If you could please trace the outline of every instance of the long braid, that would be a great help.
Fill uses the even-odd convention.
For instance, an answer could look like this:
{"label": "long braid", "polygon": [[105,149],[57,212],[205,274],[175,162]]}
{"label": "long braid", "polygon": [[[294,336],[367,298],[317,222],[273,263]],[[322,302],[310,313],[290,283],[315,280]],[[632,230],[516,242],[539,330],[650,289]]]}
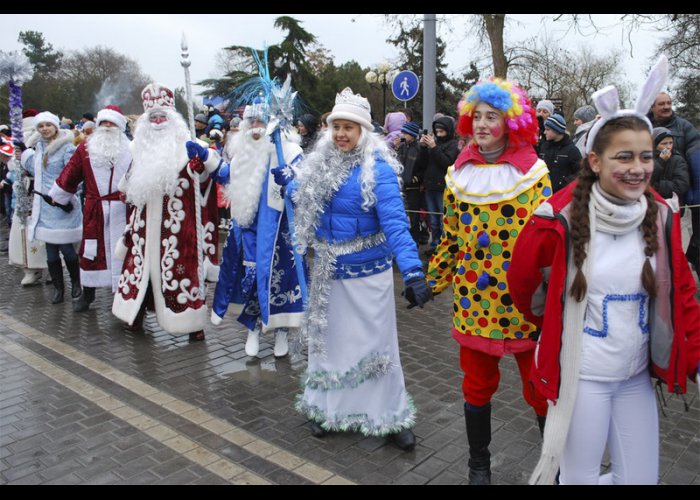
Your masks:
{"label": "long braid", "polygon": [[[572,192],[571,225],[570,233],[572,243],[574,263],[577,269],[570,291],[570,295],[579,302],[583,300],[587,289],[587,283],[582,271],[582,266],[587,256],[585,249],[591,238],[589,220],[589,211],[588,206],[592,184],[597,181],[597,174],[591,169],[587,156],[582,160],[577,185]],[[644,195],[646,196],[648,209],[642,224],[644,233],[646,260],[642,270],[642,282],[645,289],[652,298],[656,296],[656,282],[650,259],[658,250],[656,219],[658,208],[652,194],[647,190]],[[615,133],[624,130],[631,130],[648,131],[647,125],[638,118],[631,116],[626,116],[609,121],[601,128],[596,137],[593,147],[593,152],[599,155],[608,147]]]}
{"label": "long braid", "polygon": [[571,207],[570,228],[570,233],[573,251],[574,263],[577,269],[569,294],[578,302],[582,301],[586,293],[587,287],[586,279],[582,271],[582,266],[587,256],[586,247],[591,238],[589,220],[589,200],[592,186],[596,179],[596,175],[590,168],[586,157],[582,161],[582,167],[578,177],[578,181],[572,193],[573,198]]}
{"label": "long braid", "polygon": [[658,207],[656,203],[655,198],[648,189],[644,194],[647,201],[647,210],[642,225],[645,248],[644,250],[646,258],[642,269],[641,280],[644,288],[652,299],[656,297],[656,281],[654,272],[650,262],[650,258],[655,255],[658,249],[657,228],[656,222],[658,211]]}

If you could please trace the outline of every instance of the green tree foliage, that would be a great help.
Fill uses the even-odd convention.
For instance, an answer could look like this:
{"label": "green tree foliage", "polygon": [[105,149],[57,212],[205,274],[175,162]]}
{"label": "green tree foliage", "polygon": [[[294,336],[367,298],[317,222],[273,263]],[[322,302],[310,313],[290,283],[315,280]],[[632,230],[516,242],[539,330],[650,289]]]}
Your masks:
{"label": "green tree foliage", "polygon": [[673,72],[676,77],[673,96],[673,104],[674,110],[677,114],[693,123],[696,127],[700,127],[700,16],[696,14],[665,14],[661,23],[658,23],[660,29],[667,34],[657,49],[657,55],[662,53],[667,55]]}
{"label": "green tree foliage", "polygon": [[[455,117],[457,116],[456,105],[467,89],[477,80],[479,75],[473,62],[470,66],[470,71],[458,77],[449,76],[446,71],[445,55],[446,45],[438,36],[436,51],[436,111]],[[416,18],[411,19],[397,18],[395,22],[399,33],[393,38],[386,40],[398,48],[400,55],[397,64],[398,69],[412,71],[421,78],[423,71],[423,23]],[[423,97],[420,90],[415,98],[406,104],[414,111],[414,121],[423,121],[426,128],[430,128],[428,122],[422,119],[422,111]],[[388,110],[401,109],[404,105],[393,97],[393,93],[389,90],[391,101],[387,97],[387,102],[393,105],[387,105]]]}
{"label": "green tree foliage", "polygon": [[137,114],[142,112],[140,93],[144,86],[150,81],[150,77],[143,74],[137,62],[108,48],[96,47],[70,53],[66,55],[59,51],[54,50],[52,45],[45,40],[43,34],[32,31],[20,33],[19,40],[26,46],[23,50],[35,68],[34,77],[23,85],[23,102],[25,108],[33,107],[42,111],[49,110],[57,115],[70,117],[76,119],[86,112],[96,112],[107,104],[118,104],[126,114]]}
{"label": "green tree foliage", "polygon": [[[291,17],[281,16],[275,20],[274,27],[287,32],[279,44],[267,46],[270,75],[283,83],[287,76],[291,74],[293,87],[302,94],[316,86],[317,80],[307,59],[307,48],[315,43],[316,37],[304,30],[299,21]],[[237,87],[252,77],[257,76],[258,69],[251,52],[251,47],[235,45],[224,48],[229,52],[228,62],[226,65],[228,70],[222,78],[202,80],[196,84],[208,88],[203,94],[207,97],[222,96],[228,95]],[[263,60],[263,50],[257,50],[259,57]]]}
{"label": "green tree foliage", "polygon": [[615,83],[623,101],[629,100],[629,84],[624,79],[620,68],[622,56],[619,51],[611,51],[607,53],[594,52],[590,47],[583,46],[569,51],[547,38],[533,39],[529,40],[513,54],[510,69],[511,77],[521,83],[533,101],[544,99],[551,99],[560,104],[565,118],[570,125],[573,120],[573,114],[579,107],[591,103],[590,97],[593,92],[611,83]]}
{"label": "green tree foliage", "polygon": [[53,109],[53,104],[57,99],[61,99],[62,92],[59,87],[56,75],[62,64],[63,58],[63,53],[55,50],[52,45],[45,40],[42,33],[34,31],[24,31],[19,34],[18,41],[24,45],[23,51],[35,69],[31,80],[22,85],[24,108],[32,107],[41,110]]}
{"label": "green tree foliage", "polygon": [[19,33],[18,41],[25,46],[22,50],[34,67],[35,72],[40,73],[50,73],[59,69],[63,56],[62,52],[54,50],[52,44],[46,42],[42,33],[35,31],[23,31]]}
{"label": "green tree foliage", "polygon": [[[337,67],[332,62],[323,67],[319,73],[317,86],[310,93],[300,96],[305,103],[309,103],[308,111],[318,117],[325,112],[331,111],[335,103],[336,94],[346,87],[350,87],[354,93],[358,93],[368,98],[375,117],[379,117],[381,113],[381,101],[381,92],[374,92],[364,78],[368,70],[361,67],[356,61],[351,61]],[[313,98],[307,100],[307,95]]]}
{"label": "green tree foliage", "polygon": [[[346,86],[350,86],[354,91],[367,95],[370,86],[364,81],[364,74],[368,71],[352,61],[336,68],[326,49],[316,43],[316,37],[304,30],[299,21],[291,17],[281,16],[275,20],[275,27],[285,32],[283,40],[278,44],[268,46],[268,57],[270,74],[281,82],[285,81],[287,75],[291,75],[293,88],[298,91],[299,114],[307,112],[317,116],[331,109],[334,103],[336,93]],[[225,96],[230,94],[235,88],[258,74],[258,69],[252,56],[250,46],[230,46],[225,48],[226,54],[220,58],[224,73],[223,77],[203,80],[196,84],[208,89],[201,94],[206,97]],[[262,59],[263,51],[258,49],[258,54]]]}
{"label": "green tree foliage", "polygon": [[126,114],[140,114],[142,110],[141,90],[149,83],[150,78],[142,73],[137,62],[108,48],[98,46],[73,53],[66,57],[58,74],[60,85],[65,94],[62,104],[61,112],[79,116],[86,111],[96,112],[109,104],[118,104]]}

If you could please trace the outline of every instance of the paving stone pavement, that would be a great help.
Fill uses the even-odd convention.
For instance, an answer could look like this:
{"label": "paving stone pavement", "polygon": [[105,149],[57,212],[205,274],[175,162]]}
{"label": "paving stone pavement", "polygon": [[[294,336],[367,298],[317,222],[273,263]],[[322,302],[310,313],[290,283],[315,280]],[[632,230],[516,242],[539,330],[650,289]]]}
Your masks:
{"label": "paving stone pavement", "polygon": [[[262,336],[260,356],[252,360],[244,354],[246,331],[227,316],[221,325],[206,327],[206,341],[190,344],[186,336],[174,336],[159,329],[153,316],[148,315],[146,334],[128,333],[111,313],[111,294],[100,288],[89,313],[73,313],[69,297],[64,304],[50,305],[52,285],[20,286],[21,270],[10,265],[0,247],[0,484],[438,484],[465,485],[467,449],[457,343],[449,336],[451,305],[448,295],[440,295],[424,309],[405,309],[400,274],[394,273],[401,358],[408,389],[417,404],[416,450],[407,454],[381,438],[366,438],[359,434],[333,434],[321,439],[311,437],[307,421],[293,410],[294,397],[299,393],[304,359],[273,358],[271,340]],[[541,440],[532,410],[523,402],[516,365],[510,356],[501,361],[502,382],[493,402],[492,477],[494,484],[524,485],[538,458]],[[666,396],[665,416],[661,415],[660,480],[661,484],[700,485],[700,402],[695,384],[685,398],[691,409],[686,413],[681,398]],[[0,239],[4,246],[7,232],[3,224]]]}

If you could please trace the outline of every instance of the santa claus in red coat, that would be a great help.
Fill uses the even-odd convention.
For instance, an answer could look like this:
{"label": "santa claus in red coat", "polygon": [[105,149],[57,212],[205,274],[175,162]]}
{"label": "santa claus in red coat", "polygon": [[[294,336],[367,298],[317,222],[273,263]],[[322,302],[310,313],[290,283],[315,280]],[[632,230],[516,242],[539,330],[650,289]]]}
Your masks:
{"label": "santa claus in red coat", "polygon": [[155,310],[158,323],[166,331],[176,334],[190,333],[190,341],[204,340],[203,328],[208,320],[205,280],[214,281],[218,280],[218,230],[216,226],[216,193],[208,173],[217,168],[220,160],[218,154],[212,150],[205,164],[198,158],[189,161],[185,144],[190,138],[186,122],[175,109],[173,91],[159,84],[151,83],[142,92],[144,114],[135,122],[134,139],[131,144],[132,165],[119,184],[119,189],[125,193],[126,200],[132,207],[124,235],[118,244],[117,251],[124,259],[112,310],[116,316],[136,328],[140,328],[146,307]]}
{"label": "santa claus in red coat", "polygon": [[62,205],[68,204],[82,182],[84,182],[85,201],[84,206],[82,239],[80,249],[80,276],[83,292],[73,306],[76,312],[86,311],[95,297],[95,287],[109,287],[112,292],[116,291],[123,261],[114,254],[115,245],[122,235],[126,224],[126,204],[121,200],[117,185],[131,163],[129,141],[125,133],[127,120],[117,105],[110,105],[98,112],[96,120],[97,130],[81,143],[49,192],[49,196]]}

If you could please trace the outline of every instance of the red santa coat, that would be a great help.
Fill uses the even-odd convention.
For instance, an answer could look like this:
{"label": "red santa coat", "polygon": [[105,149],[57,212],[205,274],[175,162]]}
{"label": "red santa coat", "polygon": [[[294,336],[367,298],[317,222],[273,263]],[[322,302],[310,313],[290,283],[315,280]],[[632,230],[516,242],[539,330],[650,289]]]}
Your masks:
{"label": "red santa coat", "polygon": [[132,324],[140,309],[150,284],[153,294],[157,321],[162,328],[171,333],[188,333],[203,329],[208,321],[205,280],[214,281],[218,280],[218,230],[216,226],[216,194],[202,162],[197,159],[188,162],[183,144],[183,169],[179,172],[178,185],[173,196],[152,196],[144,206],[131,208],[124,236],[116,252],[124,256],[122,271],[113,303],[112,312],[123,321]]}
{"label": "red santa coat", "polygon": [[82,240],[80,247],[80,277],[82,285],[90,287],[111,287],[112,291],[116,290],[121,270],[122,261],[114,253],[115,245],[123,233],[126,223],[126,204],[120,200],[117,184],[126,172],[131,162],[131,154],[128,147],[111,168],[92,167],[85,141],[78,147],[48,193],[58,203],[67,204],[76,192],[81,182],[84,182],[85,198],[83,218]]}

